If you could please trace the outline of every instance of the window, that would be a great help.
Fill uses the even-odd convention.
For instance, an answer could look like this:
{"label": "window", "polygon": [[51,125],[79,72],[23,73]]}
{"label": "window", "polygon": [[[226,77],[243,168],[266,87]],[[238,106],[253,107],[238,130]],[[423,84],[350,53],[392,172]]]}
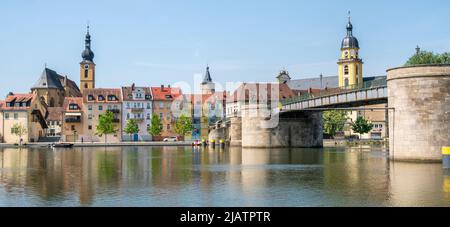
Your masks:
{"label": "window", "polygon": [[167,103],[166,107],[169,111],[171,108],[171,103]]}
{"label": "window", "polygon": [[344,68],[344,75],[348,75],[349,73],[349,67],[347,64]]}
{"label": "window", "polygon": [[89,113],[88,118],[90,121],[93,117],[93,115],[91,114],[90,115]]}
{"label": "window", "polygon": [[18,113],[14,113],[14,119],[17,120],[18,118]]}
{"label": "window", "polygon": [[11,128],[11,134],[17,134],[18,133],[18,129],[16,128]]}
{"label": "window", "polygon": [[130,109],[130,103],[128,102],[126,103],[127,109]]}
{"label": "window", "polygon": [[356,75],[359,75],[359,67],[360,66],[356,65]]}
{"label": "window", "polygon": [[9,118],[9,113],[5,113],[5,119],[8,120]]}
{"label": "window", "polygon": [[162,121],[163,117],[163,113],[160,113],[160,118]]}
{"label": "window", "polygon": [[88,70],[85,70],[84,73],[84,77],[87,78],[88,78]]}
{"label": "window", "polygon": [[151,117],[149,112],[148,114],[147,112],[147,118],[146,116],[147,120],[150,120]]}
{"label": "window", "polygon": [[104,101],[105,100],[104,97],[105,96],[99,95],[98,97],[98,101]]}
{"label": "window", "polygon": [[84,86],[85,89],[88,89],[88,83],[85,83]]}
{"label": "window", "polygon": [[130,115],[131,114],[127,113],[127,120],[130,119]]}
{"label": "window", "polygon": [[147,109],[151,109],[151,104],[149,103],[147,103]]}
{"label": "window", "polygon": [[75,131],[75,125],[71,125],[71,130],[74,131]]}
{"label": "window", "polygon": [[107,110],[112,110],[112,106],[110,105],[108,105],[107,108]]}
{"label": "window", "polygon": [[170,130],[170,124],[167,124],[167,130]]}
{"label": "window", "polygon": [[162,100],[159,104],[159,106],[161,109],[164,108],[164,102]]}
{"label": "window", "polygon": [[345,53],[345,58],[348,59],[349,52],[347,50]]}
{"label": "window", "polygon": [[69,110],[78,110],[79,108],[80,107],[76,104],[70,104],[69,106]]}
{"label": "window", "polygon": [[102,111],[103,110],[103,106],[101,105],[99,105],[98,108],[98,110]]}
{"label": "window", "polygon": [[88,105],[88,110],[92,110],[92,105]]}
{"label": "window", "polygon": [[[94,101],[94,96],[92,95],[88,95],[88,101]],[[87,88],[87,84],[84,85],[86,85],[85,88]]]}
{"label": "window", "polygon": [[117,101],[117,99],[115,95],[109,95],[108,97],[108,101]]}
{"label": "window", "polygon": [[88,128],[88,130],[92,130],[92,125],[89,125]]}
{"label": "window", "polygon": [[345,87],[348,87],[349,85],[349,79],[347,78],[345,78]]}

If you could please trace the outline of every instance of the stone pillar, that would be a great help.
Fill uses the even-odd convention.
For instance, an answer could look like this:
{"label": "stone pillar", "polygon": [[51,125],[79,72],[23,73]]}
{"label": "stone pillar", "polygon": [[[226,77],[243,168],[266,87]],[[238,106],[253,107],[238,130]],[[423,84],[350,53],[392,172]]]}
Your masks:
{"label": "stone pillar", "polygon": [[275,115],[271,116],[266,113],[264,113],[266,110],[257,109],[256,106],[247,106],[242,109],[244,110],[242,118],[242,147],[247,148],[276,148],[299,147],[323,147],[323,121],[321,112],[301,112],[285,113],[281,115]]}
{"label": "stone pillar", "polygon": [[230,119],[231,123],[230,128],[230,133],[229,131],[230,137],[229,135],[231,142],[231,146],[242,146],[242,118],[240,117],[233,117],[231,118]]}
{"label": "stone pillar", "polygon": [[450,65],[426,65],[424,66],[419,66],[396,68],[388,70],[388,95],[389,107],[395,109],[395,111],[390,111],[389,118],[390,152],[391,158],[395,160],[406,161],[439,162],[442,160],[441,148],[444,146],[449,146],[450,140]]}

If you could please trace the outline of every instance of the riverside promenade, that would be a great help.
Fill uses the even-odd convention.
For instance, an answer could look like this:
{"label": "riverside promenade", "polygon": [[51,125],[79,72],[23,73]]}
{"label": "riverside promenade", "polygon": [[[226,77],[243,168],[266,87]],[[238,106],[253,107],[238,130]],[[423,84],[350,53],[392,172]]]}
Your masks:
{"label": "riverside promenade", "polygon": [[[192,146],[192,142],[188,141],[184,141],[180,142],[130,142],[110,143],[98,142],[90,143],[92,142],[78,143],[74,143],[74,147],[120,147],[141,146],[157,147],[168,146],[180,146],[178,147]],[[31,147],[48,147],[54,143],[29,143],[21,147],[24,147],[22,148]],[[0,143],[0,148],[11,148],[20,147],[14,144],[10,144]]]}

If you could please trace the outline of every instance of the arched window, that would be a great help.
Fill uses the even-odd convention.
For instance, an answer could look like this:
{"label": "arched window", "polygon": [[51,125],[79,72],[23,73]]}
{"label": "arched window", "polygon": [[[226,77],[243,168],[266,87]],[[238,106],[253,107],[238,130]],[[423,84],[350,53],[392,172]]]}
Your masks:
{"label": "arched window", "polygon": [[344,67],[344,75],[348,75],[349,73],[349,66],[347,65],[345,66]]}
{"label": "arched window", "polygon": [[349,53],[348,51],[345,51],[345,58],[348,59]]}
{"label": "arched window", "polygon": [[84,85],[85,90],[86,89],[88,89],[88,84],[86,82]]}
{"label": "arched window", "polygon": [[50,100],[49,106],[52,107],[54,107],[55,103],[54,105],[54,100],[53,96]]}
{"label": "arched window", "polygon": [[84,72],[84,77],[87,78],[88,78],[88,72],[87,68]]}
{"label": "arched window", "polygon": [[359,73],[359,65],[356,65],[356,74],[358,77]]}

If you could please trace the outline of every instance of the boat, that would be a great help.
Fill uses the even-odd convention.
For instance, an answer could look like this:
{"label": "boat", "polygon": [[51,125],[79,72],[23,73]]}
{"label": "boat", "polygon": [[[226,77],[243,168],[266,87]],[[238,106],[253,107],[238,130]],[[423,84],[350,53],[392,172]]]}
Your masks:
{"label": "boat", "polygon": [[57,143],[50,145],[54,148],[70,148],[74,146],[74,144],[70,143]]}

